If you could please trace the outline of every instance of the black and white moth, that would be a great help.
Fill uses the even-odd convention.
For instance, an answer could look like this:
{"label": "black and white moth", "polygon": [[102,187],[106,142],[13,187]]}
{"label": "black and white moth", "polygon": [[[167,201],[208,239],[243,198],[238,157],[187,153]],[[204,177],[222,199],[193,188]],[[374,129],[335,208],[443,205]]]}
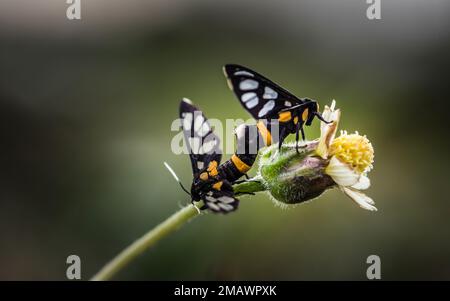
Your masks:
{"label": "black and white moth", "polygon": [[[320,113],[318,103],[314,100],[307,98],[298,98],[280,86],[258,73],[246,67],[234,64],[226,64],[223,69],[230,88],[235,94],[244,108],[258,121],[258,128],[260,132],[264,134],[266,145],[272,143],[279,142],[280,148],[287,135],[295,133],[297,145],[299,140],[299,133],[301,133],[303,141],[305,138],[303,127],[305,125],[310,126],[315,116],[325,122]],[[272,141],[273,134],[269,125],[279,130],[277,141]],[[276,122],[277,126],[273,126]]]}
{"label": "black and white moth", "polygon": [[183,99],[180,104],[180,111],[181,125],[189,153],[193,174],[193,179],[190,194],[193,202],[203,200],[205,205],[200,209],[209,209],[214,212],[221,213],[228,213],[237,209],[239,201],[234,195],[232,184],[239,178],[247,172],[250,167],[243,162],[235,155],[230,159],[222,164],[220,164],[221,159],[220,140],[214,133],[205,115],[187,99]]}

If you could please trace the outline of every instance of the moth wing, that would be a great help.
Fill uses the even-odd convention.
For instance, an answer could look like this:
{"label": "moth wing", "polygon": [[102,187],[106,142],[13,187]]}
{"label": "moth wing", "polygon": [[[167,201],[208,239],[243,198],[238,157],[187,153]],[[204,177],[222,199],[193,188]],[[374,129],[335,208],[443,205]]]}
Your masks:
{"label": "moth wing", "polygon": [[222,184],[219,190],[213,189],[207,192],[203,198],[206,207],[212,211],[216,213],[221,213],[226,214],[234,211],[238,208],[239,200],[234,197],[234,192],[230,182],[226,180],[221,180]]}
{"label": "moth wing", "polygon": [[221,160],[220,140],[218,136],[214,134],[210,125],[206,117],[200,109],[193,105],[191,101],[185,98],[181,101],[179,110],[180,112],[181,126],[184,134],[185,140],[189,153],[194,175],[207,168],[208,164],[213,161],[215,161],[219,164]]}
{"label": "moth wing", "polygon": [[274,119],[278,118],[278,113],[284,110],[289,110],[289,108],[303,103],[304,102],[285,89],[258,73],[246,67],[234,64],[228,64],[224,66],[224,72],[230,87],[237,97],[244,108],[256,119]]}

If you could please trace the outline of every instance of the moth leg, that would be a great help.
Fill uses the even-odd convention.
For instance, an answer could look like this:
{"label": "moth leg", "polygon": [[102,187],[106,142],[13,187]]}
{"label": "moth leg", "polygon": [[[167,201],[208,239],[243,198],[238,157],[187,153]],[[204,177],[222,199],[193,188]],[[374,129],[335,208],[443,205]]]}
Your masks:
{"label": "moth leg", "polygon": [[233,184],[239,184],[247,182],[247,180],[240,180],[233,182]]}
{"label": "moth leg", "polygon": [[278,149],[280,152],[281,148],[281,147],[285,138],[287,137],[286,132],[286,128],[283,127],[281,130],[279,138],[279,147]]}
{"label": "moth leg", "polygon": [[[305,135],[303,125],[300,129],[302,136],[302,140],[305,141],[306,141],[305,139]],[[305,144],[301,146],[298,147],[301,148],[305,148],[308,146]]]}
{"label": "moth leg", "polygon": [[298,144],[299,140],[299,132],[301,129],[302,135],[303,138],[304,136],[303,127],[300,127],[300,123],[297,123],[296,126],[296,150],[297,154],[299,153],[298,146],[299,148]]}
{"label": "moth leg", "polygon": [[251,192],[242,192],[237,194],[240,196],[243,195],[255,195],[255,193]]}
{"label": "moth leg", "polygon": [[192,206],[194,206],[198,211],[207,209],[208,208],[206,204],[205,204],[201,207],[200,208],[195,205],[195,201],[193,199],[191,202]]}
{"label": "moth leg", "polygon": [[[194,201],[191,201],[192,206],[197,210],[198,214],[202,213],[201,212],[201,209],[202,211],[204,206],[205,207],[205,205],[201,208],[197,207],[194,203]],[[204,208],[205,209],[207,208]]]}

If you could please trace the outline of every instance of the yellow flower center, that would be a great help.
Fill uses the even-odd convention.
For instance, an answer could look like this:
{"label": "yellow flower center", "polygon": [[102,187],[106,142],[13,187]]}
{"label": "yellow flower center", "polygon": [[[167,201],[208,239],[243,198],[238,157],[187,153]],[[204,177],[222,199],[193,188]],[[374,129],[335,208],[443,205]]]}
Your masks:
{"label": "yellow flower center", "polygon": [[333,142],[331,143],[329,155],[331,156],[335,156],[341,161],[349,165],[356,171],[360,173],[366,172],[373,168],[372,164],[374,160],[374,150],[370,142],[366,136],[362,136],[357,133],[352,134],[348,134],[345,132],[341,132],[341,135],[333,140]]}

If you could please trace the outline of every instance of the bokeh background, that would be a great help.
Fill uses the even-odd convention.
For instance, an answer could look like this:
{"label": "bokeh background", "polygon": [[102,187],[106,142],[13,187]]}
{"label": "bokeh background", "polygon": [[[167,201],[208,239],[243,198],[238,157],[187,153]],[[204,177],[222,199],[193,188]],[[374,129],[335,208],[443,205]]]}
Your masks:
{"label": "bokeh background", "polygon": [[[186,155],[178,156],[171,153],[170,142],[175,133],[170,130],[181,97],[189,97],[203,109],[209,118],[249,118],[228,88],[221,72],[222,64],[233,62],[246,65],[266,75],[299,96],[317,99],[323,105],[335,99],[344,113],[340,128],[367,134],[375,148],[375,169],[371,172],[372,186],[368,193],[377,203],[378,213],[363,211],[336,189],[312,202],[286,210],[275,207],[265,194],[243,198],[238,212],[227,216],[207,215],[193,221],[146,253],[116,277],[120,280],[366,280],[366,258],[373,253],[381,257],[382,278],[387,280],[450,279],[450,225],[448,121],[450,49],[450,2],[442,0],[381,0],[381,20],[370,21],[366,17],[367,4],[363,0],[251,1],[160,0],[154,1],[82,0],[82,20],[67,21],[65,0],[3,0],[0,4],[0,120],[1,124],[0,179],[0,280],[65,280],[67,255],[74,254],[81,256],[83,279],[87,280],[119,251],[189,201],[162,165],[164,160],[170,162],[187,186],[191,180],[190,162]],[[305,132],[310,139],[319,136],[317,122]]]}

